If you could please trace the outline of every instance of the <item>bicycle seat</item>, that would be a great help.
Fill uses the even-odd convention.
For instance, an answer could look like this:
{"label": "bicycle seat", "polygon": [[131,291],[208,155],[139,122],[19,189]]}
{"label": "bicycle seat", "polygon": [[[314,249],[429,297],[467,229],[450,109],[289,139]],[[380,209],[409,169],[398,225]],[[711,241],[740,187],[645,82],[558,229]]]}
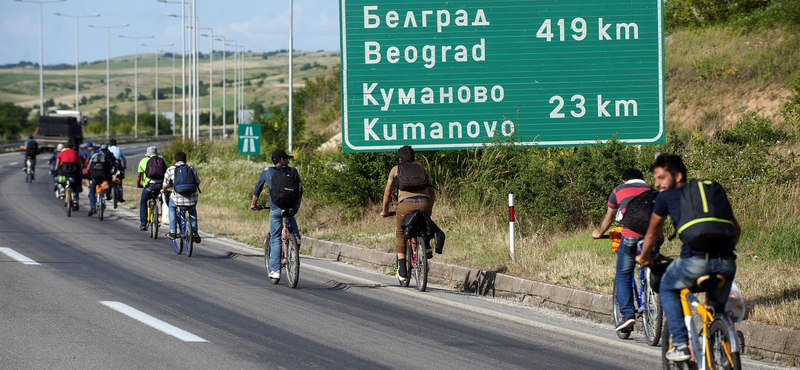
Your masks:
{"label": "bicycle seat", "polygon": [[726,280],[721,274],[717,274],[713,276],[709,274],[698,277],[695,286],[690,290],[695,293],[704,292],[712,288],[720,288],[725,284]]}

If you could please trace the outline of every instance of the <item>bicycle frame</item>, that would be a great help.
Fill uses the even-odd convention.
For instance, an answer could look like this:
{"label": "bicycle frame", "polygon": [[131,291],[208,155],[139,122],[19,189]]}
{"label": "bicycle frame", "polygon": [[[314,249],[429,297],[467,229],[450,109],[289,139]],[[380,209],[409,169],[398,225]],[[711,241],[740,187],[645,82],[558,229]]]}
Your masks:
{"label": "bicycle frame", "polygon": [[[697,356],[700,354],[708,354],[709,342],[708,330],[714,320],[713,309],[706,305],[701,303],[688,288],[682,290],[680,295],[685,324],[689,333],[691,344],[692,360],[696,362],[698,370],[714,369],[711,363],[711,356]],[[736,353],[740,352],[740,347],[735,327],[726,316],[723,320],[726,324],[730,341],[730,348],[725,348],[725,353],[731,363],[734,363],[731,353]],[[702,327],[702,344],[694,324],[692,312],[693,307],[703,322]],[[705,361],[698,362],[697,358],[704,357]]]}

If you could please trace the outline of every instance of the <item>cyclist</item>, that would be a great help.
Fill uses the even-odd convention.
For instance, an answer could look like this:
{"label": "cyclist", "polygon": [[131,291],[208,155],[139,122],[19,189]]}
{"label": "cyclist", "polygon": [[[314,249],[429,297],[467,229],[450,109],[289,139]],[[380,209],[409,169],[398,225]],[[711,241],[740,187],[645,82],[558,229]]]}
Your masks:
{"label": "cyclist", "polygon": [[[622,234],[622,239],[616,252],[617,256],[615,284],[618,303],[623,319],[620,325],[616,327],[616,331],[631,330],[635,324],[635,309],[631,281],[635,265],[635,259],[637,252],[637,244],[644,236],[628,228],[623,227]],[[614,188],[608,198],[607,207],[607,212],[599,228],[592,231],[592,237],[596,239],[602,237],[614,221],[620,221],[630,200],[642,193],[652,189],[643,179],[643,175],[641,171],[635,168],[624,169],[622,176],[623,184]]]}
{"label": "cyclist", "polygon": [[34,180],[35,176],[36,157],[39,153],[38,143],[34,140],[33,135],[29,135],[28,138],[20,148],[24,149],[24,153],[25,159],[23,163],[22,171],[26,171],[26,161],[29,156],[31,159],[31,168],[33,173],[31,175],[31,180]]}
{"label": "cyclist", "polygon": [[[177,238],[177,206],[190,207],[188,211],[193,237],[195,243],[200,243],[201,239],[198,233],[198,227],[196,205],[198,200],[199,190],[195,188],[196,190],[189,194],[183,193],[182,195],[177,189],[171,193],[168,205],[169,207],[169,225],[170,229],[168,237],[173,240]],[[174,156],[175,164],[167,169],[165,173],[161,191],[162,194],[166,194],[168,188],[179,186],[181,179],[174,176],[180,167],[187,167],[188,171],[193,175],[195,185],[200,185],[200,180],[195,169],[186,164],[186,153],[178,151]]]}
{"label": "cyclist", "polygon": [[102,183],[104,181],[110,181],[116,160],[106,144],[102,144],[99,151],[92,156],[89,161],[89,169],[88,173],[91,180],[89,186],[89,198],[90,210],[88,216],[92,216],[93,214],[97,213],[96,209],[95,186]]}
{"label": "cyclist", "polygon": [[[405,216],[414,211],[421,211],[430,217],[435,199],[435,192],[431,189],[433,185],[427,172],[421,163],[415,161],[415,154],[411,146],[405,145],[398,150],[398,164],[391,169],[387,180],[382,203],[381,217],[386,217],[389,213],[392,189],[397,185],[398,191],[398,203],[396,207],[396,241],[395,248],[398,266],[397,275],[400,281],[404,281],[407,277],[405,247],[405,240],[403,236],[402,224]],[[412,179],[421,179],[418,184],[405,185]],[[432,257],[432,253],[428,250],[428,258]]]}
{"label": "cyclist", "polygon": [[[291,209],[288,219],[290,232],[294,234],[299,248],[301,240],[294,213],[299,209],[302,197],[302,185],[297,169],[289,166],[289,159],[295,158],[282,150],[278,149],[272,153],[272,161],[274,166],[265,168],[261,173],[253,192],[251,203],[251,210],[257,210],[257,202],[265,184],[269,187],[270,223],[269,245],[271,260],[271,271],[268,278],[280,279],[280,257],[282,222],[282,212],[286,209]],[[286,174],[296,182],[296,186],[284,186],[283,189],[291,188],[291,194],[281,193],[274,185],[278,181],[276,175]],[[280,196],[284,200],[284,194],[287,201],[282,201],[272,198]],[[276,202],[282,203],[284,207],[279,206]],[[292,204],[286,208],[286,202]]]}
{"label": "cyclist", "polygon": [[58,176],[56,173],[56,167],[58,154],[64,149],[64,145],[59,142],[56,149],[53,153],[50,159],[48,159],[47,163],[50,167],[50,174],[53,175],[54,191],[58,189]]}
{"label": "cyclist", "polygon": [[[124,179],[124,171],[127,167],[127,161],[124,153],[121,148],[117,144],[116,139],[112,138],[109,142],[108,150],[113,154],[117,161],[116,166],[119,172],[116,178],[120,180]],[[119,188],[119,197],[118,201],[121,203],[125,203],[125,200],[123,196],[123,188],[121,185]]]}
{"label": "cyclist", "polygon": [[81,186],[82,162],[80,155],[76,150],[73,150],[73,142],[70,141],[66,144],[64,149],[58,153],[56,164],[56,170],[58,174],[73,178],[71,185],[74,191],[74,211],[79,211],[79,195],[82,190]]}
{"label": "cyclist", "polygon": [[95,147],[92,142],[87,142],[83,148],[80,148],[80,153],[82,161],[83,175],[83,179],[85,179],[86,184],[88,187],[90,182],[89,180],[89,176],[88,172],[89,168],[89,161],[92,157],[97,151]]}
{"label": "cyclist", "polygon": [[[146,149],[146,153],[145,157],[141,159],[137,167],[137,171],[136,188],[143,188],[141,195],[139,208],[140,212],[140,231],[147,231],[147,201],[152,196],[160,191],[162,187],[163,177],[167,168],[162,158],[158,153],[156,146],[151,146]],[[148,175],[148,163],[152,164]],[[149,161],[154,158],[158,158],[158,160]]]}
{"label": "cyclist", "polygon": [[[698,250],[684,243],[681,248],[680,258],[675,259],[667,268],[661,279],[660,288],[660,298],[669,331],[672,335],[673,348],[666,353],[666,359],[675,362],[687,361],[692,356],[688,347],[688,332],[685,326],[680,296],[680,290],[693,286],[698,277],[708,274],[721,274],[725,279],[725,284],[720,288],[712,288],[707,294],[708,302],[714,309],[717,314],[724,314],[725,306],[737,268],[734,251],[741,232],[738,222],[733,218],[734,236],[727,247],[721,248],[718,252],[706,253]],[[687,185],[687,171],[681,156],[664,153],[656,157],[650,168],[654,176],[656,188],[660,191],[656,199],[649,227],[644,240],[641,254],[635,260],[645,266],[652,264],[651,254],[658,236],[662,232],[665,219],[668,214],[677,225],[681,216],[681,189]]]}

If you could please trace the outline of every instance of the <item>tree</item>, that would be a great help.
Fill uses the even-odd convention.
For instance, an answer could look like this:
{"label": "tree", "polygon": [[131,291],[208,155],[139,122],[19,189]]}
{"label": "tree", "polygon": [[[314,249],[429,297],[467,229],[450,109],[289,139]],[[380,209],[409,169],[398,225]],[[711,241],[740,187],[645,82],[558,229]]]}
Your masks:
{"label": "tree", "polygon": [[0,102],[0,136],[7,138],[12,138],[19,134],[26,125],[28,115],[31,110],[21,107],[20,107],[11,102]]}

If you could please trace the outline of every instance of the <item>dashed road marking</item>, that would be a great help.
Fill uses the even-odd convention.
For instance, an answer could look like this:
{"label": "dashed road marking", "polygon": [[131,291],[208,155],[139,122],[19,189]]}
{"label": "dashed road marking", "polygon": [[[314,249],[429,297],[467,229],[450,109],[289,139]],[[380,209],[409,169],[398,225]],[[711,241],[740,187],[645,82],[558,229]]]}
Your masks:
{"label": "dashed road marking", "polygon": [[196,335],[167,323],[163,321],[146,314],[127,305],[116,301],[100,301],[100,303],[109,307],[115,310],[149,326],[186,342],[208,342],[208,341]]}
{"label": "dashed road marking", "polygon": [[13,259],[17,260],[17,261],[27,265],[40,265],[39,263],[21,254],[10,248],[4,247],[0,247],[0,252],[8,256]]}

